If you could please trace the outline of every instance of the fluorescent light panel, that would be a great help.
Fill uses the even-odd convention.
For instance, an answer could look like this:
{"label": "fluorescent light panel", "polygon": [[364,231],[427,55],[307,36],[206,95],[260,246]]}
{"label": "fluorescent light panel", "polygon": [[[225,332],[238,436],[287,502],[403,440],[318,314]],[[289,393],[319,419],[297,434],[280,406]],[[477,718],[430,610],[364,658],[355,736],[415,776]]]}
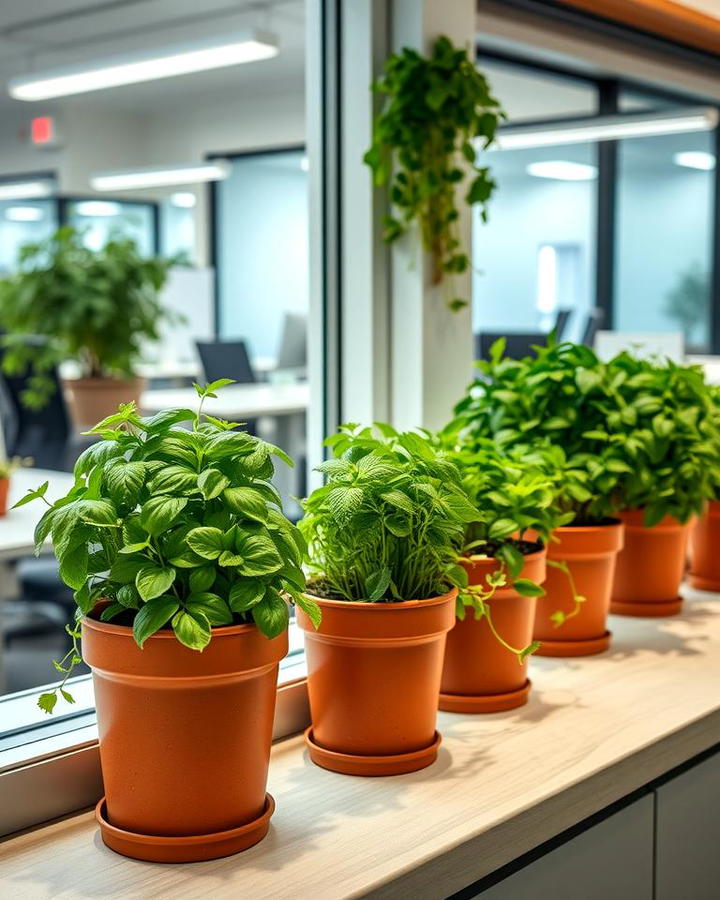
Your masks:
{"label": "fluorescent light panel", "polygon": [[116,216],[121,213],[121,205],[112,201],[92,200],[88,201],[82,201],[75,204],[74,208],[75,214],[85,217],[109,217]]}
{"label": "fluorescent light panel", "polygon": [[540,161],[529,164],[526,169],[527,173],[532,176],[565,181],[586,181],[596,179],[598,170],[595,166],[568,161],[557,160],[555,161]]}
{"label": "fluorescent light panel", "polygon": [[53,191],[53,184],[49,181],[36,180],[38,181],[29,181],[9,183],[0,183],[0,200],[29,199],[47,197],[51,195]]}
{"label": "fluorescent light panel", "polygon": [[5,217],[8,221],[19,222],[34,222],[41,221],[44,217],[44,211],[38,207],[10,207],[5,210]]}
{"label": "fluorescent light panel", "polygon": [[523,149],[628,138],[657,136],[676,133],[688,133],[713,129],[718,124],[718,111],[711,107],[703,107],[670,112],[609,116],[561,122],[544,126],[507,126],[499,129],[496,140],[490,149],[501,150]]}
{"label": "fluorescent light panel", "polygon": [[93,173],[89,179],[91,187],[97,191],[116,191],[142,189],[185,184],[191,184],[226,179],[231,171],[231,164],[225,160],[216,160],[212,162],[177,166],[167,166]]}
{"label": "fluorescent light panel", "polygon": [[37,101],[94,91],[226,67],[267,59],[278,55],[278,45],[274,36],[259,31],[232,36],[224,35],[190,45],[186,44],[170,46],[157,50],[111,60],[96,60],[80,66],[53,69],[13,78],[8,84],[9,95],[18,100]]}
{"label": "fluorescent light panel", "polygon": [[685,151],[674,154],[673,161],[676,165],[705,171],[710,171],[714,170],[716,163],[715,155],[702,151]]}
{"label": "fluorescent light panel", "polygon": [[170,200],[171,205],[176,207],[190,209],[195,207],[196,203],[196,198],[194,193],[190,192],[176,192],[171,195]]}

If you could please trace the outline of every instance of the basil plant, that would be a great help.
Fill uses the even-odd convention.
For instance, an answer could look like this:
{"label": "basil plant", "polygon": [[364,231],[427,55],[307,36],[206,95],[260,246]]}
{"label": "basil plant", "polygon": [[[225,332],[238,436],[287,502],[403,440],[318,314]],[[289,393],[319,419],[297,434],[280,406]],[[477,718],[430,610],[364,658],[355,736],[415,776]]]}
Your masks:
{"label": "basil plant", "polygon": [[[170,409],[145,419],[128,403],[88,432],[101,438],[82,453],[75,466],[75,484],[68,494],[48,507],[37,526],[35,536],[38,552],[49,534],[59,561],[61,579],[76,592],[77,620],[99,609],[99,620],[128,626],[139,647],[161,628],[171,628],[180,644],[200,652],[211,642],[214,627],[253,622],[268,639],[278,635],[288,626],[288,599],[304,609],[316,625],[319,621],[319,608],[304,592],[305,580],[301,566],[306,545],[299,531],[282,515],[280,498],[272,484],[274,455],[292,466],[291,460],[279,449],[237,428],[237,424],[202,414],[203,400],[231,380],[225,378],[202,388],[196,385],[200,399],[199,410]],[[67,676],[80,659],[76,643],[80,630],[68,626],[74,649],[55,667]],[[65,699],[72,700],[63,685],[41,698],[40,705],[50,713],[60,690]],[[17,506],[45,496],[47,483],[24,497]]]}

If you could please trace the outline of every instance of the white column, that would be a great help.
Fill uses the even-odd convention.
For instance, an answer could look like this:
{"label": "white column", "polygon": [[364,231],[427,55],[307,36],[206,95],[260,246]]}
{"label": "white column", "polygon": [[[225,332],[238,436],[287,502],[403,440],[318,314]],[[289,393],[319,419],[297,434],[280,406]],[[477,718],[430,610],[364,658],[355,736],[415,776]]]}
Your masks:
{"label": "white column", "polygon": [[[434,429],[443,426],[450,417],[452,408],[472,378],[473,344],[470,305],[456,313],[449,310],[441,287],[431,285],[429,259],[421,251],[419,236],[409,233],[391,247],[392,312],[391,317],[391,397],[392,419],[396,427],[407,428],[418,425]],[[444,34],[458,47],[465,46],[474,55],[475,21],[475,0],[393,0],[391,15],[392,50],[398,51],[407,45],[429,55],[436,38]],[[471,247],[471,221],[470,210],[462,199],[459,203],[461,241],[469,254]],[[469,272],[455,277],[455,295],[471,300],[471,277]]]}

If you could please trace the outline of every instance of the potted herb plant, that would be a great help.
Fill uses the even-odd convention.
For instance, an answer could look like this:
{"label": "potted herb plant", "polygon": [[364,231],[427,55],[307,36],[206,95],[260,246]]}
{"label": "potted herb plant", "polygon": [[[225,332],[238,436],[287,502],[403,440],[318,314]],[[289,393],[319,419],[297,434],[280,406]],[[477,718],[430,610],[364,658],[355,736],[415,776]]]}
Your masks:
{"label": "potted herb plant", "polygon": [[[63,580],[75,591],[78,626],[70,629],[75,647],[57,667],[66,677],[57,689],[40,697],[40,707],[51,713],[59,694],[71,701],[64,682],[80,658],[76,640],[81,637],[83,658],[92,668],[105,794],[95,810],[106,845],[133,858],[169,862],[204,860],[228,855],[257,843],[266,834],[274,806],[266,787],[279,661],[287,653],[288,598],[304,608],[310,621],[318,622],[318,606],[303,593],[303,539],[281,513],[279,498],[271,483],[274,454],[289,462],[281,451],[223,421],[202,415],[202,400],[229,380],[199,388],[200,410],[172,409],[142,419],[130,403],[92,429],[101,439],[82,453],[75,468],[76,484],[67,495],[50,506],[35,529],[38,548],[51,533]],[[47,483],[20,501],[44,498]]]}
{"label": "potted herb plant", "polygon": [[534,356],[519,361],[503,358],[504,340],[493,346],[489,360],[479,364],[481,375],[458,406],[455,428],[469,434],[490,436],[505,448],[528,444],[542,451],[544,464],[551,463],[550,471],[559,474],[555,504],[563,520],[557,525],[547,546],[548,568],[544,596],[538,598],[534,637],[541,642],[537,654],[556,656],[585,656],[605,651],[611,640],[607,622],[617,555],[622,546],[623,527],[615,512],[622,505],[621,484],[630,467],[622,441],[610,438],[609,412],[622,410],[611,388],[607,368],[588,347],[567,343],[539,348]]}
{"label": "potted herb plant", "polygon": [[[709,500],[704,511],[697,519],[691,528],[689,538],[689,559],[690,563],[687,579],[689,584],[698,589],[716,592],[720,591],[720,555],[717,550],[720,545],[720,472],[715,472],[716,479],[712,496]],[[720,387],[708,386],[716,414],[720,419]]]}
{"label": "potted herb plant", "polygon": [[476,519],[466,526],[460,562],[468,575],[468,587],[460,589],[457,607],[457,625],[448,635],[441,687],[440,708],[451,712],[486,713],[511,709],[526,704],[531,684],[527,677],[528,657],[540,646],[532,639],[537,598],[542,596],[546,570],[546,546],[552,529],[566,520],[554,509],[558,486],[550,471],[550,460],[535,451],[520,448],[504,456],[491,441],[464,434],[451,452],[463,475],[463,485],[477,511]]}
{"label": "potted herb plant", "polygon": [[712,399],[701,368],[638,359],[624,352],[608,363],[612,385],[621,409],[608,417],[608,426],[614,430],[613,438],[626,454],[629,470],[622,477],[622,508],[620,515],[625,524],[625,546],[618,558],[611,608],[614,613],[639,616],[664,616],[678,613],[682,605],[679,589],[686,565],[686,549],[692,519],[703,512],[707,500],[713,498],[720,462],[720,433]]}
{"label": "potted herb plant", "polygon": [[84,245],[81,232],[65,225],[44,241],[21,247],[17,271],[0,280],[0,326],[4,332],[3,370],[15,376],[29,372],[28,387],[22,399],[30,408],[43,408],[55,387],[47,372],[63,361],[73,361],[79,369],[80,377],[65,381],[69,395],[71,411],[78,427],[88,427],[117,408],[120,402],[138,402],[143,382],[134,372],[145,343],[159,340],[159,324],[171,315],[161,306],[158,296],[174,260],[142,257],[133,241],[126,239],[111,239],[102,250],[93,250]]}
{"label": "potted herb plant", "polygon": [[20,468],[31,465],[32,461],[28,458],[23,459],[19,457],[15,457],[11,459],[0,460],[0,516],[5,516],[7,512],[7,504],[12,474]]}
{"label": "potted herb plant", "polygon": [[463,489],[458,468],[424,433],[399,433],[384,424],[371,429],[349,424],[326,441],[335,456],[318,467],[328,481],[309,496],[300,528],[307,540],[311,574],[307,589],[322,610],[322,621],[317,631],[305,611],[298,611],[298,621],[305,634],[312,727],[305,733],[312,761],[321,766],[348,775],[392,775],[418,770],[434,762],[440,741],[436,719],[446,634],[454,625],[457,587],[466,583],[465,571],[457,564],[457,551],[467,524],[476,514]]}

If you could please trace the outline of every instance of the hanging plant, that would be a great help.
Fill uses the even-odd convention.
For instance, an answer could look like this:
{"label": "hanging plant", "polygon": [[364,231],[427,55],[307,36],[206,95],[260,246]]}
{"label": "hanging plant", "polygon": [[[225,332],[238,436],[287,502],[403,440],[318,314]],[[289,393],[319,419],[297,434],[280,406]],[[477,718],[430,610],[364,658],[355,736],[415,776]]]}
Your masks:
{"label": "hanging plant", "polygon": [[[470,205],[480,204],[482,221],[487,220],[487,203],[495,187],[489,168],[477,165],[475,139],[480,138],[485,149],[492,143],[499,122],[505,117],[499,103],[492,95],[488,84],[464,49],[456,49],[447,37],[440,37],[435,43],[431,58],[426,58],[408,47],[388,58],[382,75],[373,84],[373,90],[388,97],[385,107],[376,120],[372,145],[363,158],[373,171],[375,184],[380,187],[389,183],[393,213],[384,217],[384,240],[389,244],[405,233],[413,222],[417,222],[424,247],[432,261],[432,284],[439,285],[450,275],[466,272],[470,264],[469,256],[460,239],[457,200],[458,185],[465,179],[467,166],[460,165],[463,158],[473,173],[464,199]],[[452,296],[451,286],[447,293],[451,309],[461,309],[468,301]]]}

